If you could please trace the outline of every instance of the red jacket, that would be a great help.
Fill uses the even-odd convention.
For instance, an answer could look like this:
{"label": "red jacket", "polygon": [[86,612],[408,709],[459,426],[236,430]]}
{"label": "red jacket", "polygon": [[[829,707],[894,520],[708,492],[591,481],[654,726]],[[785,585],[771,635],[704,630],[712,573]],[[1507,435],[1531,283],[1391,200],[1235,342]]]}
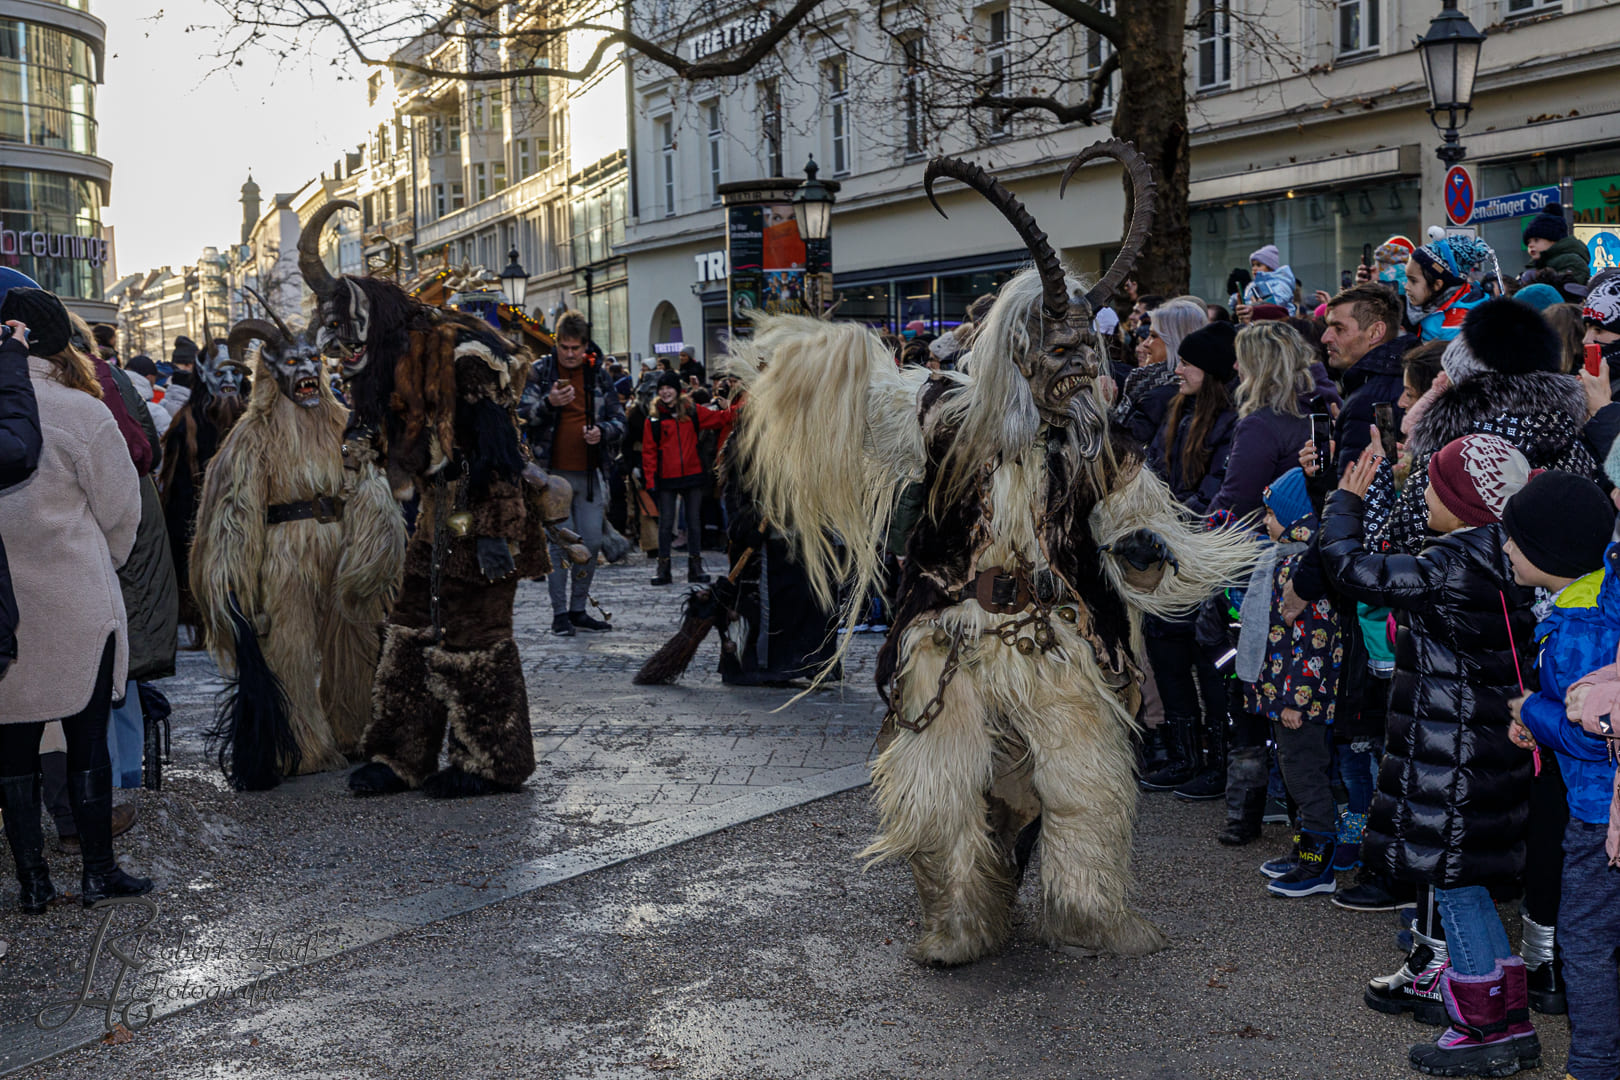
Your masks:
{"label": "red jacket", "polygon": [[655,491],[658,480],[679,480],[702,474],[704,467],[698,450],[698,434],[700,429],[727,428],[735,418],[735,409],[719,409],[706,406],[691,406],[691,415],[683,418],[674,414],[660,402],[655,402],[652,413],[645,422],[642,446],[644,483],[649,491]]}

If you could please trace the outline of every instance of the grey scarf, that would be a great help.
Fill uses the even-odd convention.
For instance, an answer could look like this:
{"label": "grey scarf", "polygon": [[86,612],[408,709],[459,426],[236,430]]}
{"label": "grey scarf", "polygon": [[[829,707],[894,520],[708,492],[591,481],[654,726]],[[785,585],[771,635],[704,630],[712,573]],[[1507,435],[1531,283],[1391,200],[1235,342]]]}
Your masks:
{"label": "grey scarf", "polygon": [[1277,568],[1283,560],[1305,550],[1309,545],[1304,542],[1290,542],[1272,545],[1263,552],[1252,574],[1240,610],[1240,632],[1234,672],[1245,683],[1258,683],[1263,668],[1270,627],[1270,615]]}

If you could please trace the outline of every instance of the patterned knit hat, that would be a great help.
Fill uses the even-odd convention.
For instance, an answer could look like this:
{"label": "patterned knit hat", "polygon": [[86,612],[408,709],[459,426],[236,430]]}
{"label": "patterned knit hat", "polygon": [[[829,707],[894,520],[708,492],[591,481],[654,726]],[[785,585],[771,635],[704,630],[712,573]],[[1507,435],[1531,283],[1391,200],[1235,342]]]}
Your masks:
{"label": "patterned knit hat", "polygon": [[1263,501],[1285,529],[1312,515],[1314,511],[1308,495],[1305,476],[1301,468],[1296,466],[1272,482],[1263,492]]}
{"label": "patterned knit hat", "polygon": [[1412,257],[1429,272],[1452,284],[1461,283],[1470,272],[1482,266],[1487,258],[1494,258],[1491,248],[1484,241],[1460,236],[1447,237],[1442,234],[1414,251]]}
{"label": "patterned knit hat", "polygon": [[1507,500],[1521,489],[1534,474],[1523,455],[1505,440],[1493,435],[1473,434],[1452,441],[1431,457],[1428,467],[1429,481],[1441,503],[1467,526],[1485,526],[1499,522]]}
{"label": "patterned knit hat", "polygon": [[1620,272],[1601,276],[1591,287],[1583,301],[1583,318],[1586,323],[1595,325],[1600,329],[1611,332],[1620,332]]}

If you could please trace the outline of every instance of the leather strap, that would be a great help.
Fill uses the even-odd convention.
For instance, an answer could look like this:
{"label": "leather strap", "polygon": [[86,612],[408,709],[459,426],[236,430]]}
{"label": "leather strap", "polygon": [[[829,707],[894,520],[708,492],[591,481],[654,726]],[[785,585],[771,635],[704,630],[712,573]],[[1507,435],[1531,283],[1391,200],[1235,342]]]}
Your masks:
{"label": "leather strap", "polygon": [[982,571],[972,580],[964,591],[964,598],[970,596],[986,611],[997,614],[1016,614],[1028,607],[1032,600],[1032,593],[1026,575],[1005,572],[1002,567],[992,567]]}
{"label": "leather strap", "polygon": [[337,496],[322,495],[315,499],[270,505],[266,511],[266,524],[271,525],[295,521],[313,519],[320,523],[331,523],[341,521],[344,507],[344,500]]}

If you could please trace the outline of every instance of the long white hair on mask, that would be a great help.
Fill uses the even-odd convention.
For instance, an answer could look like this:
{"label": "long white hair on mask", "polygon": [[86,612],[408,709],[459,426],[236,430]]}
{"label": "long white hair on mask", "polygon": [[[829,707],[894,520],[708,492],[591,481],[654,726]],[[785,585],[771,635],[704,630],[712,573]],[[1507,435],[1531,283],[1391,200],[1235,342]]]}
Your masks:
{"label": "long white hair on mask", "polygon": [[[1038,350],[1045,317],[1041,310],[1044,294],[1039,270],[1030,265],[1015,275],[1003,286],[974,339],[972,374],[959,380],[962,385],[944,398],[930,423],[956,428],[934,492],[929,492],[929,507],[935,513],[964,496],[984,466],[1013,459],[1034,443],[1043,422],[1028,380],[1019,366],[1018,359]],[[1095,382],[1070,399],[1065,434],[1077,462],[1094,458],[1106,445],[1106,422],[1099,388]],[[1070,275],[1066,280],[1071,294],[1084,293],[1084,281]]]}

